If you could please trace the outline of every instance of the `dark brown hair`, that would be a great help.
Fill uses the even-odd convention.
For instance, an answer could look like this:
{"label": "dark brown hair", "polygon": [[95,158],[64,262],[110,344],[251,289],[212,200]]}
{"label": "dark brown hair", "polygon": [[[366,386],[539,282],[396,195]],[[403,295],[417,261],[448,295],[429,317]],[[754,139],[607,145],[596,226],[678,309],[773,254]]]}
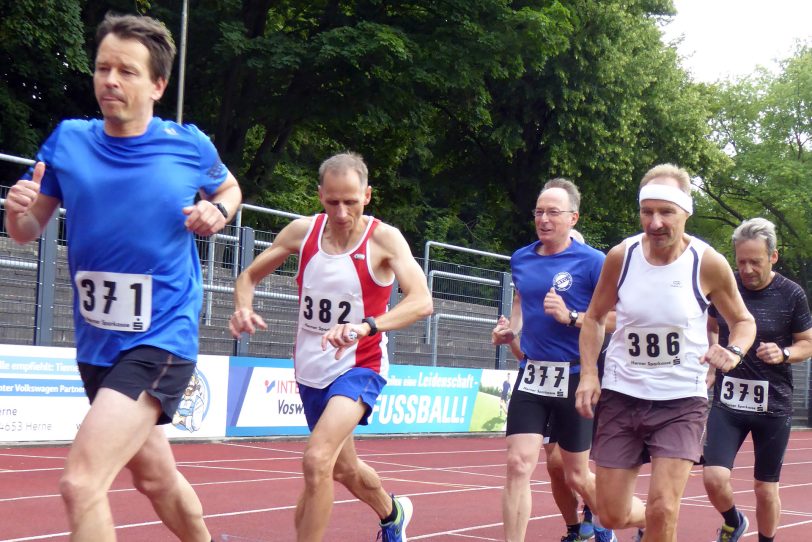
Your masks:
{"label": "dark brown hair", "polygon": [[97,47],[107,35],[111,33],[120,38],[137,40],[148,49],[150,56],[150,62],[149,67],[152,80],[156,81],[161,78],[168,82],[170,76],[176,52],[176,48],[170,32],[162,22],[147,16],[127,15],[118,15],[111,13],[107,13],[104,19],[98,26],[96,36]]}

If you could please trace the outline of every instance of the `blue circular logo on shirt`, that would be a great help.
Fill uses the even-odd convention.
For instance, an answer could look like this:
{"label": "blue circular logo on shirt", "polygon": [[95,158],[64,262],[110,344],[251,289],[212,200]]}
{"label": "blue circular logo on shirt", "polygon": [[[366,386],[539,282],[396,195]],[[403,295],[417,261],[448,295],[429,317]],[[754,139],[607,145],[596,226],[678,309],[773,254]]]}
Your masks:
{"label": "blue circular logo on shirt", "polygon": [[572,287],[573,279],[569,272],[558,272],[553,278],[553,285],[556,291],[565,291]]}

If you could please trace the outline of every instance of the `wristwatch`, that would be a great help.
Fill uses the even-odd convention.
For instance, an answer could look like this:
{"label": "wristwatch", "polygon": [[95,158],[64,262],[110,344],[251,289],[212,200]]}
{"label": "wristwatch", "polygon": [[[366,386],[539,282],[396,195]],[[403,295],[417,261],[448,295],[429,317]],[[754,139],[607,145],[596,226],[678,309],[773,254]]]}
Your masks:
{"label": "wristwatch", "polygon": [[378,333],[378,329],[374,318],[370,316],[363,319],[362,322],[367,324],[370,328],[370,332],[369,332],[368,336],[373,336]]}
{"label": "wristwatch", "polygon": [[790,355],[790,351],[789,347],[785,347],[782,349],[783,359],[783,363],[787,363],[789,360]]}
{"label": "wristwatch", "polygon": [[228,219],[228,212],[225,206],[221,202],[217,202],[212,204],[223,214],[224,218]]}
{"label": "wristwatch", "polygon": [[573,309],[569,311],[569,315],[570,321],[568,325],[570,327],[575,327],[576,325],[579,314],[578,310]]}
{"label": "wristwatch", "polygon": [[734,367],[734,368],[740,364],[744,357],[744,354],[739,346],[733,345],[729,345],[725,347],[728,351],[729,351],[735,354],[739,357],[739,361],[737,363]]}

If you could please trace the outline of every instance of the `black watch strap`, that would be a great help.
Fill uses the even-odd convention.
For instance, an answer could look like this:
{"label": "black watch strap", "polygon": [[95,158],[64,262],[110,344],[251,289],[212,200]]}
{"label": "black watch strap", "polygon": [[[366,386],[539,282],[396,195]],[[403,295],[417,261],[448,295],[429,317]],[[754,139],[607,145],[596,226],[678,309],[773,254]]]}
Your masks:
{"label": "black watch strap", "polygon": [[725,348],[739,357],[739,359],[736,366],[742,362],[744,358],[745,354],[741,349],[740,347],[733,345],[729,345],[725,347]]}
{"label": "black watch strap", "polygon": [[373,336],[378,333],[378,329],[374,318],[370,316],[363,319],[362,322],[367,324],[370,328],[370,332],[368,336]]}
{"label": "black watch strap", "polygon": [[219,202],[213,203],[213,205],[223,214],[224,218],[228,219],[228,212],[226,208],[223,203]]}

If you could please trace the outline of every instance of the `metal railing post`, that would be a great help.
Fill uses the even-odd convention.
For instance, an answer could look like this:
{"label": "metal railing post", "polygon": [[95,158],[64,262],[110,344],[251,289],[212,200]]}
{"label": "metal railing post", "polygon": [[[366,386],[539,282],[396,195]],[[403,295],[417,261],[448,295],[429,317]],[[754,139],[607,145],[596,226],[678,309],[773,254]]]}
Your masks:
{"label": "metal railing post", "polygon": [[[239,272],[241,272],[252,263],[254,257],[255,231],[251,228],[245,227],[240,230],[239,253]],[[244,356],[248,355],[249,349],[249,344],[250,340],[248,334],[242,334],[239,339],[235,340],[234,353],[237,356]]]}
{"label": "metal railing post", "polygon": [[[512,307],[512,298],[513,294],[512,289],[511,274],[507,272],[502,272],[501,283],[498,316],[505,314],[510,314]],[[496,347],[496,352],[495,369],[505,369],[507,364],[506,359],[506,353],[507,349],[506,345],[500,345]]]}
{"label": "metal railing post", "polygon": [[59,213],[54,213],[45,228],[39,240],[38,261],[38,273],[36,299],[34,344],[40,346],[53,346],[54,307],[55,297],[55,287],[57,268],[58,225]]}
{"label": "metal railing post", "polygon": [[[397,332],[394,330],[387,332],[387,352],[390,363],[393,363],[396,350],[396,340]],[[399,285],[396,278],[393,283],[389,301],[389,310],[397,304],[399,300]]]}

